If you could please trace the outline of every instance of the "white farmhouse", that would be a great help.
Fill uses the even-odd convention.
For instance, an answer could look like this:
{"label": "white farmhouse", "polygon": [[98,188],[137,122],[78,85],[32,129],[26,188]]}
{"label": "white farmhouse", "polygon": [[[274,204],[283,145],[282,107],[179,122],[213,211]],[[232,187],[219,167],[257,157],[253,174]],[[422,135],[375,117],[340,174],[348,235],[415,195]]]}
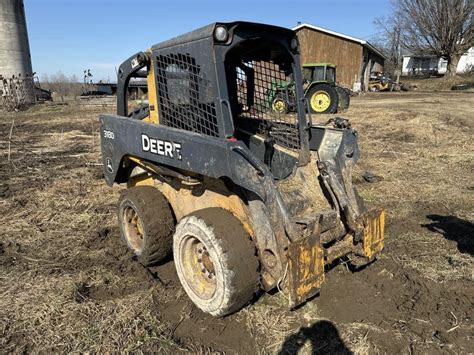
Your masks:
{"label": "white farmhouse", "polygon": [[[426,56],[421,55],[419,56],[404,56],[403,59],[402,74],[405,75],[439,74],[444,74],[447,69],[447,60],[438,57],[426,55]],[[474,70],[474,47],[471,47],[460,59],[457,68],[457,73],[460,74],[466,73]]]}

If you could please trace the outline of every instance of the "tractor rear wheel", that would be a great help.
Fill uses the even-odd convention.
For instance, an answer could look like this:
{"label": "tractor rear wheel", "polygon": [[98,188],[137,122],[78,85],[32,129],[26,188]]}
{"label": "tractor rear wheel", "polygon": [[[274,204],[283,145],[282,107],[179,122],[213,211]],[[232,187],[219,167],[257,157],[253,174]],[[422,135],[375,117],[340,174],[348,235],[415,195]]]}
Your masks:
{"label": "tractor rear wheel", "polygon": [[172,247],[172,239],[174,228],[174,219],[171,207],[162,193],[155,188],[150,186],[138,186],[127,189],[123,191],[120,197],[118,207],[118,217],[121,236],[127,246],[137,257],[140,262],[146,266],[156,264],[163,261],[171,255]]}
{"label": "tractor rear wheel", "polygon": [[254,244],[238,219],[229,212],[220,208],[207,208],[193,213],[183,218],[178,224],[174,236],[173,247],[174,261],[178,276],[185,291],[198,308],[205,312],[215,316],[223,316],[237,311],[251,300],[258,288],[258,261]]}
{"label": "tractor rear wheel", "polygon": [[320,114],[325,114],[336,113],[338,106],[338,95],[336,90],[334,86],[327,84],[321,83],[323,84],[316,84],[310,88],[306,95],[311,113]]}
{"label": "tractor rear wheel", "polygon": [[340,111],[344,111],[348,109],[350,104],[350,91],[347,89],[337,86],[336,85],[336,90],[338,94],[339,102],[338,112]]}

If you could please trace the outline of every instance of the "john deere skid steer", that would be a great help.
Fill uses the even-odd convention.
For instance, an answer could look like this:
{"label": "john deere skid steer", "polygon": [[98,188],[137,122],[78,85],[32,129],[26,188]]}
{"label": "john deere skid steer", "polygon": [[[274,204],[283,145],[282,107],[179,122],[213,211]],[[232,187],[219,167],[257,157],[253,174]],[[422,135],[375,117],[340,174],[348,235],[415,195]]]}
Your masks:
{"label": "john deere skid steer", "polygon": [[[177,273],[187,295],[201,310],[220,317],[240,309],[259,292],[277,288],[287,296],[290,307],[295,307],[318,293],[325,279],[325,270],[342,258],[356,268],[370,263],[383,248],[384,215],[382,210],[366,208],[352,185],[352,169],[358,158],[357,134],[346,119],[336,118],[325,124],[312,123],[310,114],[305,112],[305,101],[302,84],[295,84],[296,111],[290,114],[278,114],[268,104],[268,91],[276,80],[302,82],[298,41],[293,31],[268,25],[243,22],[213,24],[153,46],[149,50],[135,54],[121,64],[118,72],[117,115],[100,115],[102,156],[107,184],[127,184],[118,203],[118,220],[123,240],[144,266],[164,262],[172,253]],[[132,110],[126,94],[130,81],[142,79],[148,82],[148,104]]]}

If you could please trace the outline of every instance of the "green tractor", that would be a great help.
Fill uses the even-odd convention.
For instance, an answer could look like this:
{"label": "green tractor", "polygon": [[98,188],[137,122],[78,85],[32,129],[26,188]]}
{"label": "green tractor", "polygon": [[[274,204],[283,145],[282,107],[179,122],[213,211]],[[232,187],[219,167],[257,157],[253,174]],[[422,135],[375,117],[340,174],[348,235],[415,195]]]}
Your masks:
{"label": "green tractor", "polygon": [[[329,114],[343,111],[348,109],[350,102],[350,90],[336,85],[336,65],[325,63],[309,63],[303,65],[303,84],[305,96],[310,112],[317,114]],[[293,111],[296,106],[293,89],[294,85],[292,81],[280,80],[273,82],[268,94],[268,98],[271,103],[272,110],[279,113],[285,113]]]}

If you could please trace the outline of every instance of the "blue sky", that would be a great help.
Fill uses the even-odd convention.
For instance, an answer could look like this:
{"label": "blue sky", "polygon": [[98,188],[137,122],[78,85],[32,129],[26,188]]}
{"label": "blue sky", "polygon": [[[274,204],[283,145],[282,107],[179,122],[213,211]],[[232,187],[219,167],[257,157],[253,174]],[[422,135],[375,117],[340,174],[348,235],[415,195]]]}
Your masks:
{"label": "blue sky", "polygon": [[135,52],[146,49],[158,42],[216,21],[244,20],[267,23],[292,28],[299,21],[309,23],[360,38],[366,38],[378,32],[373,23],[374,18],[387,14],[389,10],[389,0],[261,0],[222,1],[208,0],[174,0],[168,1],[146,0],[24,0],[33,66],[40,77],[44,74],[54,74],[60,71],[69,76],[74,74],[82,80],[83,69],[91,69],[95,80],[103,79],[115,81],[115,68],[125,59]]}

